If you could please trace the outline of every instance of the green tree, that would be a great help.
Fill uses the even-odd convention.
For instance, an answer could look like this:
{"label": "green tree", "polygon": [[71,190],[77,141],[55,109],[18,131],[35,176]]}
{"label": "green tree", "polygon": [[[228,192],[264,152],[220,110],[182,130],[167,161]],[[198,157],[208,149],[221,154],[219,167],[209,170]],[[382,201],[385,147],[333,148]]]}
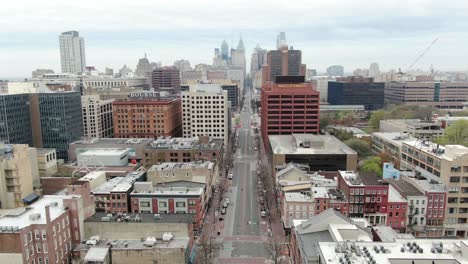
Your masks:
{"label": "green tree", "polygon": [[445,129],[445,133],[444,136],[440,137],[435,140],[436,143],[443,145],[462,145],[468,147],[468,120],[459,120],[455,122],[450,126]]}
{"label": "green tree", "polygon": [[369,143],[363,140],[353,138],[343,142],[347,145],[352,149],[357,152],[359,158],[362,159],[363,159],[371,155],[372,153],[371,147]]}
{"label": "green tree", "polygon": [[376,173],[379,177],[382,177],[383,172],[382,169],[382,164],[380,157],[373,157],[364,161],[360,168],[361,171],[366,172],[372,172]]}
{"label": "green tree", "polygon": [[369,125],[376,129],[379,128],[380,120],[382,120],[384,119],[386,114],[384,110],[379,110],[372,113],[372,114],[369,120]]}
{"label": "green tree", "polygon": [[345,130],[337,129],[333,129],[331,132],[332,136],[333,135],[341,141],[345,141],[349,140],[353,138],[353,133]]}
{"label": "green tree", "polygon": [[322,128],[324,131],[331,122],[331,118],[327,115],[322,115],[321,114],[319,124],[321,130]]}
{"label": "green tree", "polygon": [[464,111],[460,111],[451,113],[451,116],[457,117],[468,116],[468,110]]}

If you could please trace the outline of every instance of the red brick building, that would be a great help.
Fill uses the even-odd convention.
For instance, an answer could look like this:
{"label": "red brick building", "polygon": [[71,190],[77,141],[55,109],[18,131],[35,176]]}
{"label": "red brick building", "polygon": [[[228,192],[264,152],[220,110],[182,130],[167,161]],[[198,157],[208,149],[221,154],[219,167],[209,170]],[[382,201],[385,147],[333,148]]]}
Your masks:
{"label": "red brick building", "polygon": [[185,186],[173,187],[159,185],[158,187],[153,187],[151,182],[141,182],[135,184],[135,190],[130,194],[131,206],[131,212],[135,213],[160,214],[194,214],[194,227],[195,231],[200,230],[206,211],[206,201],[204,197],[205,189],[205,184],[185,182]]}
{"label": "red brick building", "polygon": [[181,135],[182,127],[182,110],[180,98],[173,97],[169,97],[157,99],[144,97],[140,98],[135,98],[113,102],[113,107],[114,137],[119,138],[156,138],[162,136],[177,136]]}
{"label": "red brick building", "polygon": [[388,183],[382,182],[375,173],[369,173],[361,172],[357,173],[349,171],[340,171],[340,175],[338,179],[338,189],[342,191],[349,201],[348,216],[351,217],[365,217],[371,225],[387,225],[388,200],[388,193],[389,187]]}
{"label": "red brick building", "polygon": [[43,263],[72,263],[68,261],[72,251],[72,245],[80,242],[83,237],[80,227],[80,222],[86,215],[82,212],[83,201],[80,197],[75,195],[63,196],[52,195],[50,196],[44,196],[27,207],[30,208],[22,213],[12,211],[7,213],[7,217],[0,218],[0,263]]}
{"label": "red brick building", "polygon": [[281,76],[277,78],[276,83],[268,82],[262,87],[261,100],[261,130],[264,144],[267,149],[268,143],[268,135],[289,135],[294,133],[301,134],[319,134],[319,92],[315,90],[312,83],[306,83],[303,76]]}

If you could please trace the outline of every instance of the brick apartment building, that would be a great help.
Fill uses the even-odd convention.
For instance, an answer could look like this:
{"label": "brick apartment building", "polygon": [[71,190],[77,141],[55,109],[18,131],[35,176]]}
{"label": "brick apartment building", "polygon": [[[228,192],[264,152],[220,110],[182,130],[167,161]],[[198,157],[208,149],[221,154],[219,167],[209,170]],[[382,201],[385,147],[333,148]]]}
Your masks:
{"label": "brick apartment building", "polygon": [[156,138],[160,136],[176,136],[181,135],[182,129],[182,110],[180,98],[174,97],[154,98],[142,97],[140,98],[132,98],[127,100],[115,101],[112,103],[113,109],[114,133],[116,138]]}
{"label": "brick apartment building", "polygon": [[340,171],[340,175],[338,179],[338,189],[343,192],[349,202],[348,217],[365,217],[371,225],[386,225],[387,221],[388,195],[389,185],[380,181],[376,175],[372,173],[367,173],[361,172],[357,174],[351,171]]}
{"label": "brick apartment building", "polygon": [[289,135],[294,133],[303,134],[319,134],[319,92],[314,89],[312,83],[306,83],[303,76],[278,76],[275,83],[268,82],[262,87],[261,100],[261,130],[264,143],[266,148],[268,147],[268,135]]}
{"label": "brick apartment building", "polygon": [[94,204],[92,196],[82,194],[89,192],[89,183],[84,182],[71,186],[65,191],[66,195],[46,195],[37,200],[32,200],[27,207],[3,212],[0,218],[0,263],[20,263],[37,264],[70,263],[70,257],[72,250],[72,245],[79,244],[84,237],[84,230],[80,229],[80,223],[87,217],[91,216],[94,212]]}
{"label": "brick apartment building", "polygon": [[130,195],[130,200],[131,212],[136,213],[159,214],[194,214],[194,230],[201,230],[202,223],[206,212],[207,206],[204,193],[206,188],[205,184],[197,183],[184,183],[184,185],[178,186],[164,185],[153,186],[151,182],[138,182],[134,184],[134,189]]}

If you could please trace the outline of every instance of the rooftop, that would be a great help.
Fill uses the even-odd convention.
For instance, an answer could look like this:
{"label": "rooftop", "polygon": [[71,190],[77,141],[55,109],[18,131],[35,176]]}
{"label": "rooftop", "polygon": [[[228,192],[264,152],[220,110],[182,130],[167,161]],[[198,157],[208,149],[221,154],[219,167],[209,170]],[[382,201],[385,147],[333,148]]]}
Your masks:
{"label": "rooftop", "polygon": [[108,245],[112,245],[112,250],[146,250],[144,249],[151,250],[154,248],[178,248],[185,249],[189,246],[190,238],[188,237],[176,237],[169,241],[163,241],[162,238],[156,238],[156,242],[152,246],[148,246],[146,240],[141,241],[141,239],[112,240],[100,240],[95,246],[91,247],[85,244],[80,244],[74,249],[80,251],[84,251],[89,250],[86,256],[88,256],[90,250],[99,247],[104,247],[107,249]]}
{"label": "rooftop", "polygon": [[109,217],[109,221],[105,222],[132,222],[139,223],[137,222],[148,223],[180,223],[193,224],[193,214],[141,214],[125,213],[111,214],[103,212],[96,212],[94,215],[86,219],[85,218],[85,222],[103,222],[102,219],[104,217]]}
{"label": "rooftop", "polygon": [[109,144],[116,145],[114,144],[123,145],[145,145],[150,144],[153,140],[154,139],[144,138],[134,138],[130,139],[126,138],[92,138],[94,139],[89,139],[79,140],[71,143],[71,145],[81,144],[96,145],[111,145]]}
{"label": "rooftop", "polygon": [[[336,264],[343,263],[343,259],[347,256],[350,261],[346,263],[368,263],[391,264],[411,263],[426,264],[438,263],[449,264],[464,264],[468,263],[467,245],[468,241],[464,240],[416,239],[397,239],[393,242],[320,242],[318,246],[324,264]],[[356,253],[350,253],[353,248]]]}
{"label": "rooftop", "polygon": [[363,172],[343,171],[339,171],[339,172],[341,176],[345,181],[348,185],[358,186],[362,186],[379,185],[386,184],[375,174],[377,173],[369,172]]}
{"label": "rooftop", "polygon": [[416,141],[404,141],[403,144],[409,146],[407,147],[415,148],[427,154],[448,160],[454,160],[460,156],[468,154],[468,148],[461,145],[447,145],[443,146],[429,141],[420,140]]}
{"label": "rooftop", "polygon": [[399,193],[406,197],[411,196],[425,196],[424,194],[411,184],[405,181],[388,178],[389,179],[385,179],[385,181],[389,182]]}
{"label": "rooftop", "polygon": [[201,168],[212,169],[215,163],[208,161],[202,162],[198,161],[196,162],[166,162],[154,165],[148,170],[151,171],[169,171],[183,169],[185,170]]}
{"label": "rooftop", "polygon": [[372,134],[373,137],[377,137],[389,142],[393,144],[394,145],[401,147],[403,142],[416,142],[416,138],[413,137],[407,134],[396,132],[376,132]]}
{"label": "rooftop", "polygon": [[391,185],[389,186],[388,197],[388,202],[402,203],[407,202],[403,196]]}
{"label": "rooftop", "polygon": [[202,195],[204,191],[204,187],[194,187],[196,188],[190,187],[153,187],[151,182],[138,182],[134,184],[134,191],[132,192],[132,196],[144,196],[148,195],[148,196],[152,195],[163,196],[198,196]]}
{"label": "rooftop", "polygon": [[106,171],[92,171],[87,174],[79,179],[77,180],[82,181],[92,181],[96,179],[97,178],[102,177],[103,174],[105,178]]}
{"label": "rooftop", "polygon": [[356,152],[340,141],[333,136],[325,135],[303,134],[293,134],[291,135],[270,135],[269,138],[271,148],[274,154],[308,154],[310,155],[315,154],[319,155],[324,154],[353,154],[357,155]]}
{"label": "rooftop", "polygon": [[172,149],[176,150],[180,149],[185,150],[195,149],[206,150],[217,149],[221,149],[224,143],[223,139],[219,139],[209,138],[209,142],[205,144],[200,142],[200,137],[186,138],[159,137],[159,138],[153,141],[149,146],[153,149]]}
{"label": "rooftop", "polygon": [[52,152],[54,152],[55,154],[56,150],[52,148],[36,148],[37,155],[38,154],[46,154]]}
{"label": "rooftop", "polygon": [[285,200],[288,202],[312,202],[312,199],[310,195],[305,194],[302,192],[286,192],[285,194],[284,192]]}
{"label": "rooftop", "polygon": [[0,232],[16,232],[32,224],[46,224],[46,211],[45,207],[49,206],[51,222],[54,220],[65,212],[65,208],[63,204],[63,199],[78,198],[79,196],[70,195],[68,196],[48,195],[44,195],[37,201],[25,207],[21,207],[14,209],[10,209],[0,210]]}
{"label": "rooftop", "polygon": [[109,194],[112,192],[126,192],[130,190],[135,182],[142,179],[141,178],[146,173],[142,171],[136,171],[130,173],[123,177],[115,177],[107,181],[93,190],[92,191],[93,194]]}
{"label": "rooftop", "polygon": [[105,148],[101,149],[91,149],[86,151],[79,154],[79,156],[100,156],[117,155],[121,155],[128,154],[129,150],[128,149],[118,148]]}

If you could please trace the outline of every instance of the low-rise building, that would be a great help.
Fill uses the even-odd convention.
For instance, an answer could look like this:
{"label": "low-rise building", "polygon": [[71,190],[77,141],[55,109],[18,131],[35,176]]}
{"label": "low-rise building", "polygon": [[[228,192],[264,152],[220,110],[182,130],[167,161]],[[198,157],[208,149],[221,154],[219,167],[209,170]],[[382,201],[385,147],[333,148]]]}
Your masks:
{"label": "low-rise building", "polygon": [[91,149],[93,150],[88,150],[79,154],[77,158],[77,162],[78,166],[128,166],[129,157],[129,149]]}
{"label": "low-rise building", "polygon": [[154,165],[147,171],[148,175],[148,181],[155,185],[178,182],[192,182],[205,184],[205,199],[207,202],[211,198],[212,190],[216,181],[218,173],[218,169],[215,163],[211,162],[188,162],[184,163],[162,163],[158,165]]}
{"label": "low-rise building", "polygon": [[427,141],[419,141],[415,144],[410,142],[403,142],[401,168],[419,171],[425,177],[430,181],[441,182],[447,186],[447,207],[444,224],[445,236],[467,237],[468,233],[468,219],[467,215],[468,209],[468,199],[465,194],[468,193],[468,159],[468,148],[460,145],[449,145],[443,146]]}
{"label": "low-rise building", "polygon": [[[369,241],[363,242],[359,241],[351,242],[319,242],[317,248],[319,255],[319,264],[332,264],[341,263],[373,263],[386,264],[409,263],[419,263],[423,264],[440,263],[466,264],[468,257],[468,241],[464,240],[417,239],[396,239],[391,242],[377,242]],[[351,252],[360,252],[356,254]]]}
{"label": "low-rise building", "polygon": [[103,212],[129,212],[131,207],[130,204],[130,193],[133,191],[135,182],[141,182],[146,180],[146,172],[142,171],[136,171],[128,174],[124,177],[117,177],[110,179],[104,183],[95,188],[91,190],[91,194],[93,194],[95,198],[96,206],[96,211]]}
{"label": "low-rise building", "polygon": [[79,154],[92,149],[129,149],[129,158],[139,161],[143,160],[145,156],[145,148],[155,139],[143,138],[134,138],[130,139],[126,138],[97,138],[93,139],[88,139],[80,140],[70,143],[68,151],[69,155],[69,161],[76,161]]}
{"label": "low-rise building", "polygon": [[271,165],[275,168],[291,162],[307,164],[312,171],[318,171],[355,170],[357,165],[357,153],[339,140],[332,136],[324,135],[302,134],[294,134],[290,135],[269,135],[269,146],[268,153]]}
{"label": "low-rise building", "polygon": [[430,140],[443,135],[445,131],[441,128],[441,124],[436,122],[429,122],[417,119],[387,119],[380,121],[379,130],[381,132],[392,132],[401,133],[402,135],[406,134],[412,137],[423,140]]}
{"label": "low-rise building", "polygon": [[208,205],[205,199],[205,184],[197,183],[189,183],[187,182],[185,186],[165,186],[161,184],[157,186],[153,186],[151,182],[136,182],[134,185],[134,189],[130,195],[130,202],[131,212],[136,213],[161,214],[194,214],[194,229],[196,234],[201,228]]}
{"label": "low-rise building", "polygon": [[374,154],[386,153],[389,154],[393,162],[397,165],[399,165],[401,160],[401,150],[403,141],[412,141],[416,142],[416,138],[412,137],[407,134],[398,132],[376,132],[372,134],[372,150]]}
{"label": "low-rise building", "polygon": [[[106,213],[97,213],[84,221],[84,228],[85,240],[94,245],[112,245],[112,263],[154,263],[154,259],[161,263],[187,263],[193,247],[193,215],[189,214],[175,214],[171,215],[159,214],[155,215],[151,214],[122,214],[124,213],[110,215]],[[74,257],[83,261],[90,247],[82,244],[74,249]]]}
{"label": "low-rise building", "polygon": [[142,161],[142,165],[148,168],[153,165],[165,162],[190,162],[202,160],[216,162],[218,165],[223,159],[224,141],[221,139],[212,138],[207,136],[199,136],[201,137],[185,138],[177,138],[165,137],[167,138],[160,137],[149,144],[144,150],[144,158]]}
{"label": "low-rise building", "polygon": [[[371,225],[387,225],[388,199],[388,184],[379,179],[375,173],[361,172],[357,173],[350,171],[340,171],[340,176],[338,179],[338,189],[342,191],[349,202],[349,206],[348,217],[365,217]],[[402,219],[406,219],[406,215]]]}
{"label": "low-rise building", "polygon": [[437,116],[436,121],[440,123],[442,128],[444,129],[451,126],[454,123],[461,120],[467,120],[468,122],[468,116],[441,116],[443,117],[438,117]]}
{"label": "low-rise building", "polygon": [[363,227],[358,223],[336,211],[333,209],[328,209],[328,210],[318,215],[312,217],[307,220],[302,222],[294,227],[291,236],[291,241],[290,245],[291,252],[291,256],[293,263],[310,264],[316,264],[323,263],[320,258],[319,243],[324,242],[338,242],[343,243],[347,242],[351,243],[354,241],[363,241],[372,242],[372,236],[370,231]]}
{"label": "low-rise building", "polygon": [[0,263],[66,263],[70,256],[72,251],[72,245],[81,241],[83,229],[81,223],[84,217],[83,202],[83,198],[77,195],[59,196],[49,196],[45,195],[36,201],[31,203],[26,207],[21,207],[13,209],[0,210]]}
{"label": "low-rise building", "polygon": [[57,172],[58,168],[58,166],[56,154],[56,150],[54,149],[42,149],[38,148],[40,149],[36,149],[38,165],[39,175],[41,177],[49,177],[53,175]]}

